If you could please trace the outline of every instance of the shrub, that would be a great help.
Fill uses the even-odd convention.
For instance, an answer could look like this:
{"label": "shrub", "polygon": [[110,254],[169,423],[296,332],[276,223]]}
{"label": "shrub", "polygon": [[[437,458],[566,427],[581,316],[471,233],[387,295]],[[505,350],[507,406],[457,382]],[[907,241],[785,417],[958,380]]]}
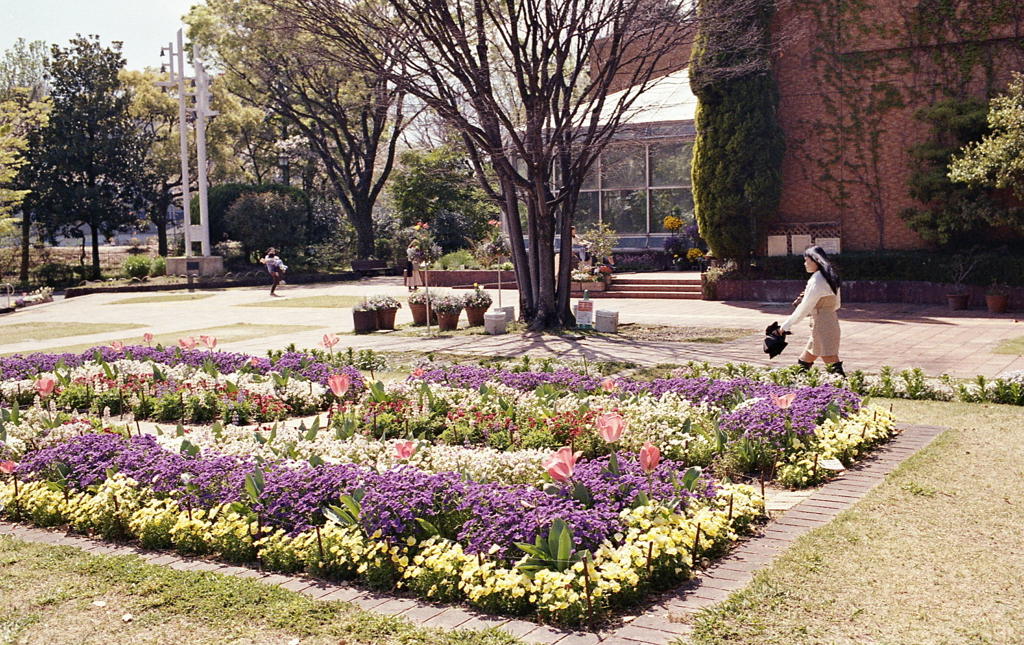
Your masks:
{"label": "shrub", "polygon": [[152,277],[157,277],[166,275],[166,261],[164,257],[160,256],[155,256],[150,263],[149,275]]}
{"label": "shrub", "polygon": [[459,269],[462,265],[468,268],[477,268],[479,265],[471,251],[463,249],[451,252],[446,254],[439,259],[433,268],[439,268],[445,270]]}
{"label": "shrub", "polygon": [[74,285],[81,279],[73,267],[60,263],[45,263],[32,270],[36,282],[54,288],[61,288]]}
{"label": "shrub", "polygon": [[149,275],[151,267],[151,263],[148,257],[141,255],[131,255],[126,258],[122,264],[122,271],[125,276],[129,278],[142,278]]}

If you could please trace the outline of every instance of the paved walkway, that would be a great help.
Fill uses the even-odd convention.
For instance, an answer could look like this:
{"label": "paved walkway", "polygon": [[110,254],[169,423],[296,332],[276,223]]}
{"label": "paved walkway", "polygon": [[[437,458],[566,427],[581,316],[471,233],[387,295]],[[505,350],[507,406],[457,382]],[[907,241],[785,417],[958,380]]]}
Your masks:
{"label": "paved walkway", "polygon": [[[0,344],[0,354],[25,353],[88,343],[102,344],[141,333],[190,335],[196,330],[241,323],[308,326],[305,330],[219,345],[220,349],[261,354],[293,343],[300,348],[314,348],[326,332],[351,333],[352,319],[349,309],[239,306],[317,296],[368,296],[384,292],[403,300],[407,290],[398,278],[370,278],[359,282],[281,287],[282,299],[270,299],[267,288],[244,288],[207,292],[212,297],[190,302],[163,302],[129,305],[110,304],[143,295],[171,295],[167,292],[148,294],[97,294],[35,306],[0,318],[0,325],[69,322],[141,324],[138,330]],[[790,306],[766,303],[602,298],[596,301],[597,308],[618,311],[620,324],[637,324],[750,329],[752,334],[722,344],[626,341],[612,337],[568,340],[546,335],[464,336],[449,338],[384,334],[343,336],[339,347],[396,351],[446,351],[483,355],[586,357],[590,360],[627,360],[642,364],[673,363],[700,360],[768,365],[757,331],[789,314]],[[994,376],[1008,370],[1024,370],[1024,356],[992,353],[1001,342],[1024,336],[1024,325],[1013,314],[997,315],[979,311],[951,311],[943,307],[899,304],[850,304],[840,311],[843,333],[842,357],[847,368],[875,372],[886,365],[899,369],[921,367],[929,376],[947,373],[955,377]],[[774,361],[777,365],[794,362],[809,333],[805,323],[799,324],[784,355]],[[518,293],[507,289],[501,293],[502,305],[518,304]],[[406,306],[398,312],[397,323],[411,323],[411,314]],[[496,305],[499,294],[491,290]]]}
{"label": "paved walkway", "polygon": [[101,540],[0,521],[0,535],[9,535],[21,540],[76,547],[97,555],[137,555],[147,562],[180,570],[205,571],[254,579],[319,599],[350,602],[365,610],[396,615],[423,626],[450,629],[482,629],[496,627],[527,642],[550,645],[661,645],[685,640],[692,629],[688,622],[693,614],[724,599],[747,584],[758,570],[765,567],[801,535],[826,523],[861,499],[904,460],[925,446],[943,431],[941,427],[901,425],[903,432],[893,441],[838,478],[807,495],[801,502],[775,517],[757,537],[744,541],[727,556],[680,588],[662,596],[638,616],[626,618],[623,626],[601,633],[577,632],[549,627],[522,620],[490,616],[454,606],[431,604],[412,599],[374,593],[343,584],[337,585],[305,576],[289,576],[265,572],[254,568],[228,565],[208,560],[181,557],[174,554],[109,543]]}

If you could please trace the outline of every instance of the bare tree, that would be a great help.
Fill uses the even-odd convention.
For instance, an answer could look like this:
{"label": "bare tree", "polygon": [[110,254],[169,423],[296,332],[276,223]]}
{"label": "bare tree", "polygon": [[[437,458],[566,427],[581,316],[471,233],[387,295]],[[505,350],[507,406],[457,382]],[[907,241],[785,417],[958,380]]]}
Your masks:
{"label": "bare tree", "polygon": [[[381,61],[392,57],[401,64],[387,68],[387,79],[423,102],[462,135],[482,186],[503,211],[517,274],[522,315],[532,330],[573,323],[569,302],[571,240],[570,231],[581,185],[602,151],[628,117],[637,97],[665,70],[665,57],[682,45],[692,28],[690,5],[658,0],[389,0],[261,0],[297,30],[329,39],[365,69],[381,69]],[[556,279],[554,265],[556,232],[560,234],[560,270]],[[624,90],[609,98],[612,88]]]}
{"label": "bare tree", "polygon": [[393,167],[399,135],[406,122],[403,106],[403,92],[389,80],[395,62],[385,55],[377,56],[370,65],[365,61],[357,68],[346,59],[346,52],[314,32],[300,30],[277,19],[251,0],[211,0],[208,7],[195,7],[190,17],[190,36],[217,52],[217,64],[226,70],[232,90],[254,105],[263,105],[291,124],[291,134],[300,133],[320,160],[341,205],[357,232],[357,255],[363,259],[374,254],[372,209]]}

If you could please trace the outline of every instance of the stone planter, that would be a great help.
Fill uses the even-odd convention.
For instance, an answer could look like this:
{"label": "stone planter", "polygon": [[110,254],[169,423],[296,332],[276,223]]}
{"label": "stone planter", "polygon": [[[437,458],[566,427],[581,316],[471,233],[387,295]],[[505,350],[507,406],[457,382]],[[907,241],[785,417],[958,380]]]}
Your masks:
{"label": "stone planter", "polygon": [[357,333],[363,333],[376,331],[377,327],[377,311],[361,311],[353,310],[354,331]]}
{"label": "stone planter", "polygon": [[606,287],[605,283],[602,281],[594,281],[592,282],[572,282],[571,290],[580,292],[585,291],[597,292],[598,291],[604,291]]}
{"label": "stone planter", "polygon": [[484,325],[484,317],[489,308],[490,307],[466,307],[465,310],[469,326],[480,326]]}
{"label": "stone planter", "polygon": [[437,312],[438,325],[439,331],[453,331],[457,329],[460,317],[461,317],[461,312]]}
{"label": "stone planter", "polygon": [[377,329],[384,330],[395,330],[395,321],[398,309],[394,308],[395,309],[381,309],[376,311],[376,323]]}
{"label": "stone planter", "polygon": [[1001,314],[1006,312],[1008,303],[1008,295],[985,295],[987,308],[990,313],[996,313]]}
{"label": "stone planter", "polygon": [[[413,317],[413,325],[427,326],[427,309],[425,304],[411,304],[410,302],[409,307]],[[432,311],[431,320],[431,324],[437,324],[437,312]]]}
{"label": "stone planter", "polygon": [[948,305],[951,310],[966,310],[968,307],[969,294],[947,294],[947,299]]}

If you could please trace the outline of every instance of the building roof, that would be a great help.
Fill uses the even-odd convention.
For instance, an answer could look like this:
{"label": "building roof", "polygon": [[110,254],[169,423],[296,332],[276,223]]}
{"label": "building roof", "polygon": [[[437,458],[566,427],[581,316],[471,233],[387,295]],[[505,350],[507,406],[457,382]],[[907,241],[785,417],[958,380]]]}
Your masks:
{"label": "building roof", "polygon": [[[697,105],[697,98],[690,89],[688,70],[682,69],[653,81],[650,87],[636,98],[624,117],[624,126],[616,138],[649,138],[690,136],[694,134],[693,122]],[[605,112],[609,114],[620,99],[628,92],[636,91],[631,88],[608,95],[605,102]]]}

